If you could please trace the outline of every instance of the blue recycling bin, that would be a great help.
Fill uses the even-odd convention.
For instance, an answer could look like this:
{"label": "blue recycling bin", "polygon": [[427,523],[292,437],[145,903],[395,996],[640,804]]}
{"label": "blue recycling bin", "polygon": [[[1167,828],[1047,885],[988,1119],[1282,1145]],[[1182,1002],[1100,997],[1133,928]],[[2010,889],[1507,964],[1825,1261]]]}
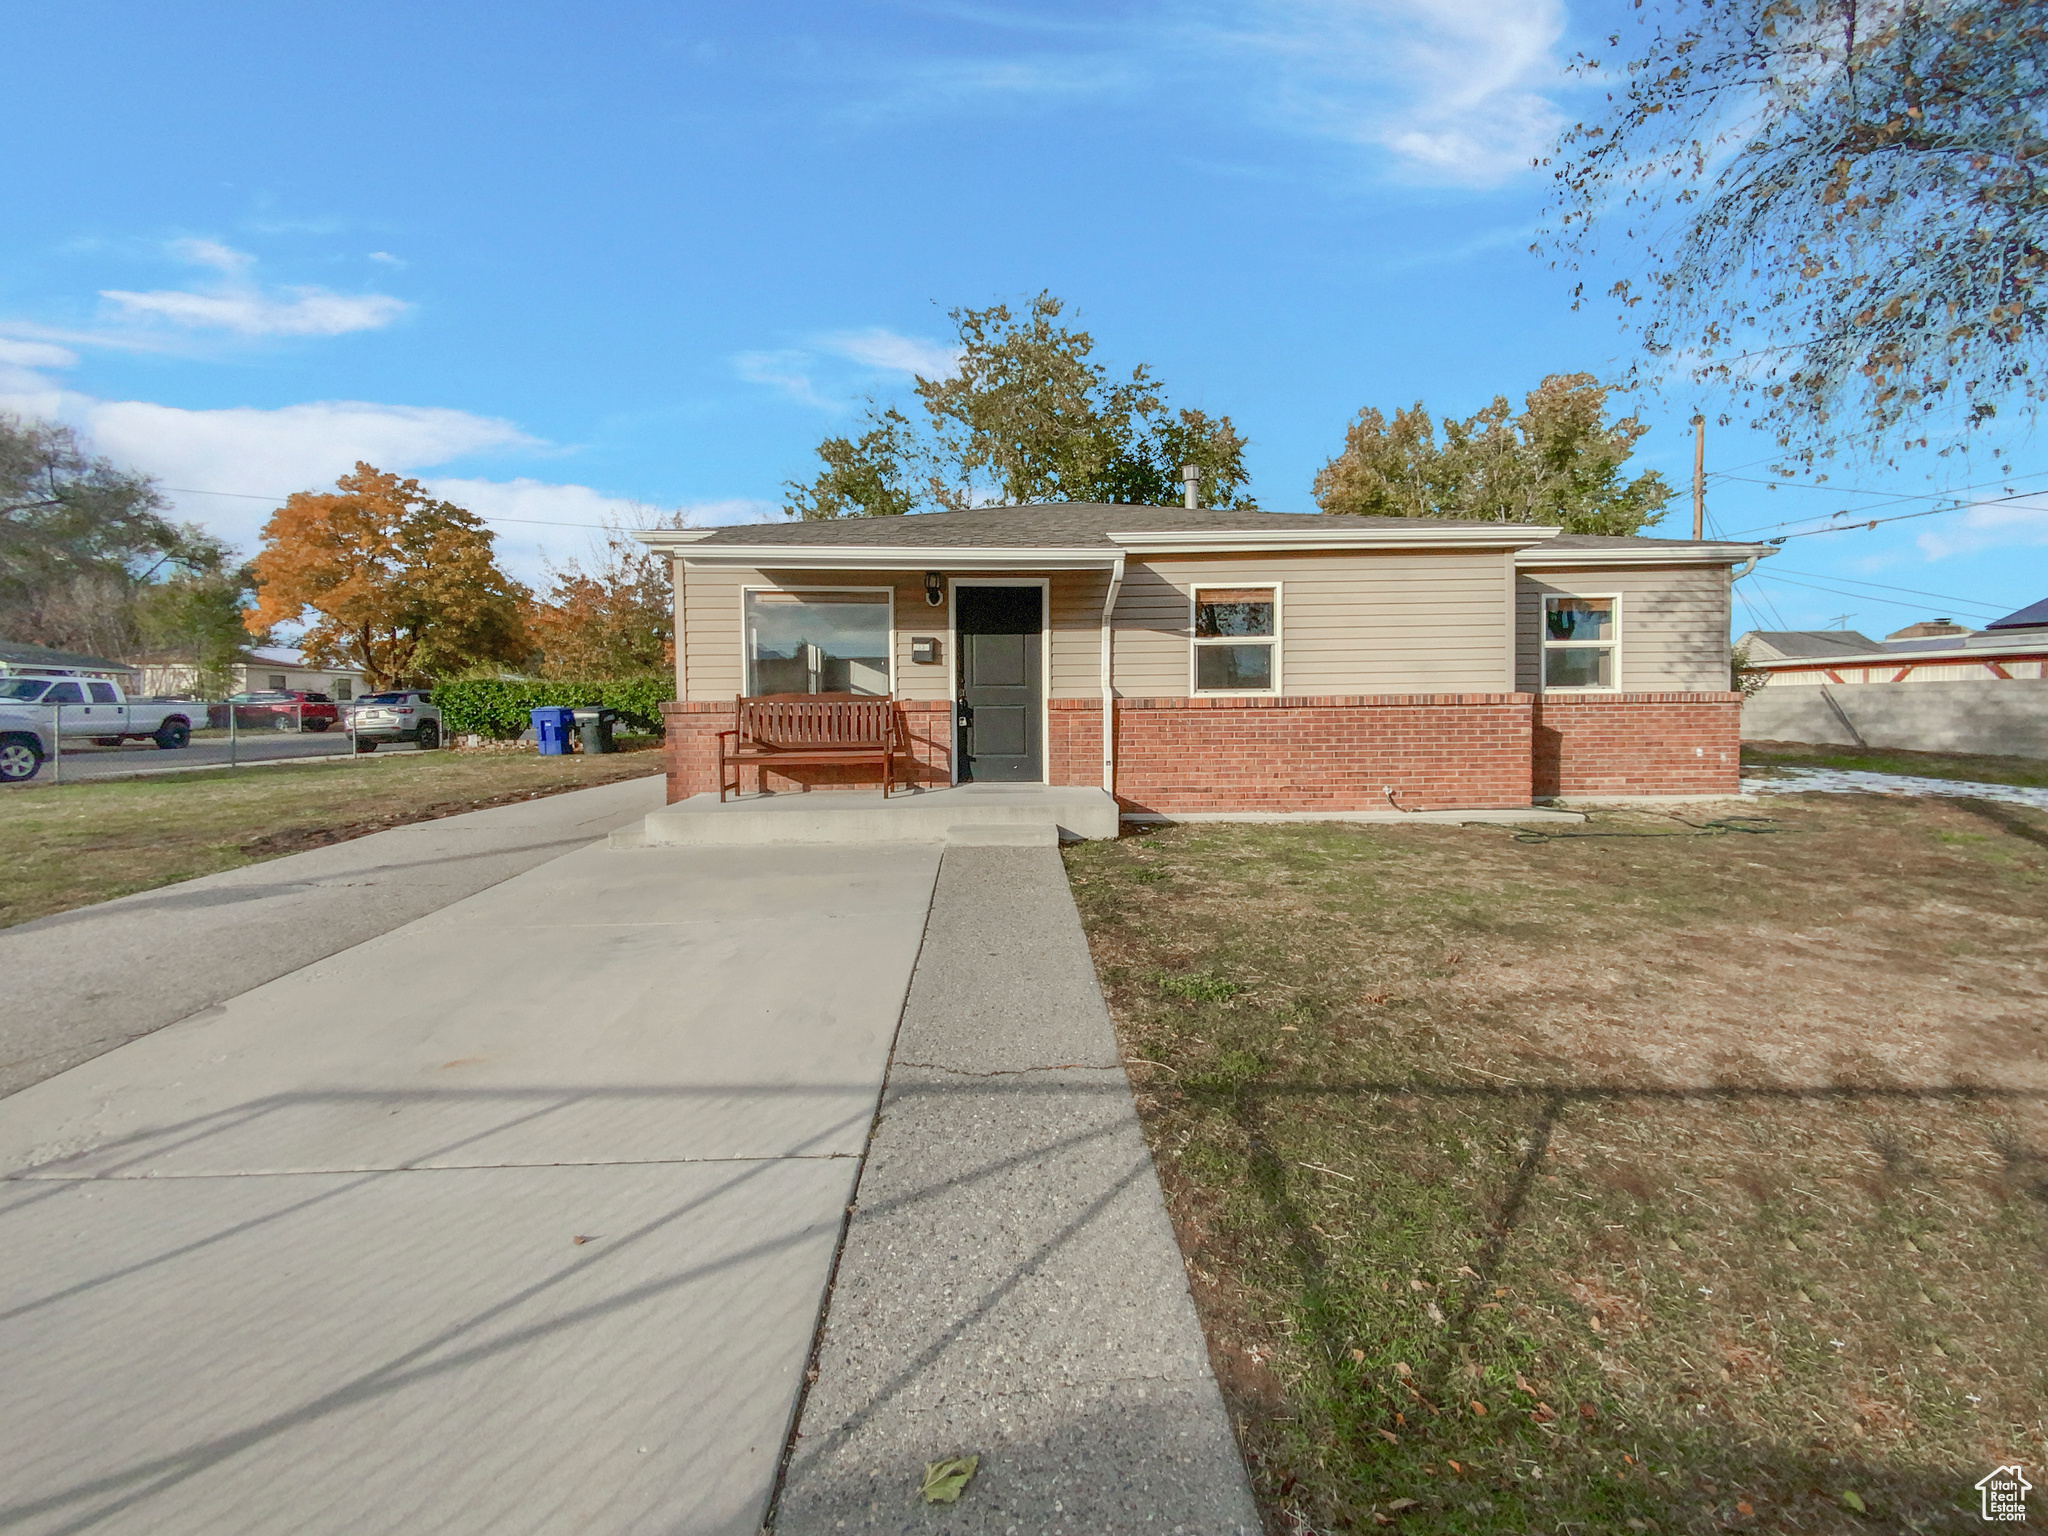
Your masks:
{"label": "blue recycling bin", "polygon": [[572,708],[557,706],[532,707],[530,715],[540,755],[570,755],[575,712]]}

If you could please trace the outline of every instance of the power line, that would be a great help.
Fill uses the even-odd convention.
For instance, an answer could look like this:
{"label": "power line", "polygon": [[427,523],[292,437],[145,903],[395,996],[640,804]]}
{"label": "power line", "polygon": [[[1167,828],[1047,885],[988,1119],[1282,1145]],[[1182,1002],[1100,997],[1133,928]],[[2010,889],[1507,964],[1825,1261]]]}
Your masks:
{"label": "power line", "polygon": [[1877,603],[1881,606],[1886,606],[1918,612],[1925,610],[1925,603],[1906,604],[1891,598],[1880,597],[1872,594],[1847,591],[1786,578],[1773,572],[1773,580],[1781,580],[1784,584],[1843,598],[1854,598],[1860,601]]}
{"label": "power line", "polygon": [[1778,536],[1767,541],[1774,545],[1781,545],[1792,538],[1871,528],[1881,524],[1986,507],[2027,499],[2044,493],[2038,492],[2014,493],[2005,497],[1942,508],[1935,508],[1883,518],[1865,519],[1858,517],[1856,521],[1839,525],[1822,527]]}
{"label": "power line", "polygon": [[[1998,485],[2008,486],[2028,480],[2048,476],[2048,470],[2020,476],[2001,477],[1997,480],[1960,487],[1937,493],[1911,494],[1894,494],[1862,490],[1859,494],[1890,495],[1890,499],[1880,505],[1899,505],[1922,501],[1940,500],[1967,491]],[[1811,514],[1769,525],[1761,525],[1738,531],[1738,535],[1765,531],[1772,528],[1790,527],[1798,523],[1812,520],[1822,514]],[[1822,486],[1807,486],[1784,483],[1787,489],[1834,489]],[[1829,515],[1835,516],[1852,515],[1844,511]],[[2005,499],[2017,499],[2017,495],[2037,493],[2017,493]],[[1744,483],[1767,484],[1771,482],[1748,481]]]}
{"label": "power line", "polygon": [[1996,609],[1973,600],[1961,598],[1951,594],[1940,594],[1914,589],[1906,589],[1823,573],[1796,571],[1774,565],[1770,574],[1786,574],[1833,581],[1850,586],[1876,588],[1882,591],[1897,592],[1954,603],[1959,606],[1995,613]]}

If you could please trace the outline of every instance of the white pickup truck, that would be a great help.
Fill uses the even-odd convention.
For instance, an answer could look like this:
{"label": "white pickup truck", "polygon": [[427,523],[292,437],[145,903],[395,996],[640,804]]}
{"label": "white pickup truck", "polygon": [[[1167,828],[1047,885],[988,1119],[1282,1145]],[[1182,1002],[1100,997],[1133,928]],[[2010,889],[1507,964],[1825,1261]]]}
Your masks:
{"label": "white pickup truck", "polygon": [[205,705],[180,702],[129,702],[118,683],[88,678],[15,676],[0,679],[0,782],[32,778],[51,751],[51,739],[60,729],[62,738],[112,746],[129,739],[148,738],[165,750],[187,747],[193,728],[206,725]]}

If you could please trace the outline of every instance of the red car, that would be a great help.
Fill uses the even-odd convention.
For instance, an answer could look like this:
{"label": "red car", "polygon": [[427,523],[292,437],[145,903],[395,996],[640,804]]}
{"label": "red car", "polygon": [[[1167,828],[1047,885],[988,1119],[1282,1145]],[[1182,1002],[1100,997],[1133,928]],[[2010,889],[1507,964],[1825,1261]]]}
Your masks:
{"label": "red car", "polygon": [[209,728],[226,729],[228,722],[228,710],[232,707],[236,729],[270,729],[289,732],[301,729],[320,732],[340,723],[340,712],[326,694],[299,690],[276,690],[234,694],[225,703],[208,705]]}

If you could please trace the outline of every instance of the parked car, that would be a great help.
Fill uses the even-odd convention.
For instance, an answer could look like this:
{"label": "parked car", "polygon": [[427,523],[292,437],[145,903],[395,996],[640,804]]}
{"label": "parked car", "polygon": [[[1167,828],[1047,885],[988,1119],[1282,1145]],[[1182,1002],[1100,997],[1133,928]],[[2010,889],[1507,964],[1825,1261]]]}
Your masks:
{"label": "parked car", "polygon": [[[0,782],[21,782],[34,778],[51,751],[50,732],[50,712],[0,699]],[[0,690],[12,683],[22,679],[0,679]]]}
{"label": "parked car", "polygon": [[424,690],[398,690],[364,695],[356,701],[352,716],[358,751],[373,751],[381,741],[412,740],[421,750],[432,750],[440,745],[443,731],[441,710],[432,702],[430,693]]}
{"label": "parked car", "polygon": [[208,725],[219,730],[227,727],[231,708],[236,729],[272,729],[288,732],[303,730],[323,732],[341,723],[340,711],[327,694],[300,690],[273,690],[233,694],[225,703],[208,705]]}
{"label": "parked car", "polygon": [[[148,738],[165,750],[186,747],[199,707],[187,704],[128,700],[119,683],[88,678],[17,676],[0,679],[0,707],[34,712],[48,730],[61,714],[62,736],[117,747],[123,740]],[[33,770],[18,777],[32,777]]]}

